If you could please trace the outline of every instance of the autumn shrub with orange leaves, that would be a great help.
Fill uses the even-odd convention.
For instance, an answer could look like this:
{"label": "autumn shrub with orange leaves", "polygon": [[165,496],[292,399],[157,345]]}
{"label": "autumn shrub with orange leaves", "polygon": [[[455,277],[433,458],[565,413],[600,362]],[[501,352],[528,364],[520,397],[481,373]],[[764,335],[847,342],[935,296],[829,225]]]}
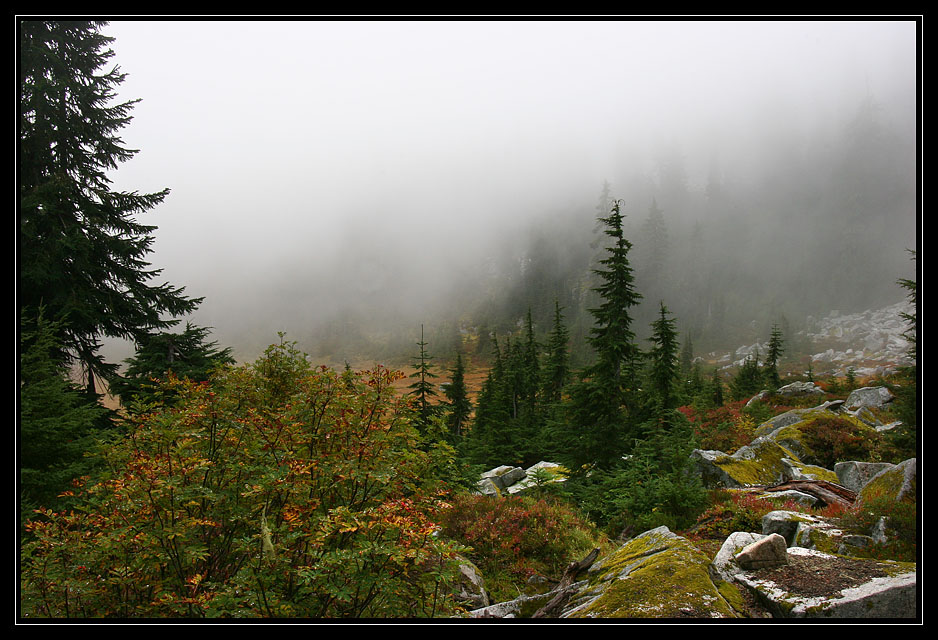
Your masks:
{"label": "autumn shrub with orange leaves", "polygon": [[225,369],[205,384],[169,379],[179,401],[132,417],[126,436],[102,450],[108,469],[101,477],[76,482],[72,491],[80,506],[68,512],[37,511],[28,524],[21,550],[21,614],[22,618],[144,617],[431,617],[452,614],[451,585],[458,575],[457,546],[436,535],[438,515],[447,507],[436,487],[428,483],[437,450],[419,441],[411,405],[391,388],[401,375],[381,367],[356,374],[312,367],[282,336],[255,364]]}

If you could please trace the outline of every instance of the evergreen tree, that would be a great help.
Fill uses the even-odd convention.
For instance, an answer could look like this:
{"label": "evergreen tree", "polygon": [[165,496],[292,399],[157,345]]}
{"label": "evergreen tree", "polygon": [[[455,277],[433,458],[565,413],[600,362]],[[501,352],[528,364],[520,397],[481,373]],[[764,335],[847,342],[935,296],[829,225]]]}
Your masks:
{"label": "evergreen tree", "polygon": [[634,289],[634,279],[628,255],[632,245],[624,236],[620,201],[614,201],[610,215],[599,219],[605,227],[604,233],[613,241],[605,250],[606,257],[599,261],[599,268],[593,271],[601,281],[594,291],[600,296],[601,304],[590,311],[596,321],[587,340],[596,353],[596,361],[585,369],[582,381],[571,385],[568,421],[554,433],[569,465],[574,471],[593,464],[601,468],[612,464],[627,452],[634,429],[629,417],[635,386],[636,367],[639,353],[631,326],[632,321],[631,310],[642,298]]}
{"label": "evergreen tree", "polygon": [[451,380],[445,391],[449,405],[447,419],[450,434],[456,438],[462,438],[472,410],[465,383],[465,368],[461,353],[457,353],[455,365],[451,371]]}
{"label": "evergreen tree", "polygon": [[652,324],[652,335],[650,341],[654,344],[649,354],[651,365],[649,377],[655,420],[659,426],[668,427],[672,423],[671,415],[676,405],[676,395],[675,390],[678,372],[678,360],[677,356],[678,344],[675,322],[664,303],[660,303],[659,316]]}
{"label": "evergreen tree", "polygon": [[432,358],[427,351],[427,344],[424,340],[424,328],[421,324],[421,339],[417,344],[420,348],[419,355],[414,358],[415,370],[410,377],[416,381],[408,386],[411,390],[410,394],[417,400],[418,422],[424,434],[430,424],[431,419],[436,411],[436,407],[433,403],[437,393],[432,380],[437,377],[433,371]]}
{"label": "evergreen tree", "polygon": [[41,314],[29,324],[30,328],[20,333],[19,408],[19,438],[20,496],[23,505],[51,506],[59,493],[66,489],[71,480],[90,471],[91,467],[85,455],[92,447],[98,431],[109,426],[110,411],[101,406],[94,397],[90,397],[70,381],[68,368],[59,359],[60,346],[58,342],[59,328]]}
{"label": "evergreen tree", "polygon": [[601,298],[601,306],[589,310],[595,321],[587,341],[596,352],[597,362],[587,369],[587,375],[601,378],[613,386],[612,393],[621,392],[631,387],[636,364],[639,352],[631,326],[632,320],[631,309],[639,303],[642,297],[634,288],[634,274],[628,258],[632,245],[624,236],[623,229],[624,217],[620,210],[621,202],[615,201],[609,216],[599,219],[606,227],[604,233],[612,239],[613,243],[606,251],[606,257],[600,261],[600,267],[593,272],[602,281],[594,290]]}
{"label": "evergreen tree", "polygon": [[113,191],[107,173],[138,153],[123,146],[117,132],[131,121],[130,113],[137,100],[112,105],[117,87],[126,78],[116,66],[105,72],[99,71],[115,53],[108,48],[113,39],[100,33],[104,23],[71,21],[24,21],[19,23],[19,202],[20,308],[33,320],[41,305],[50,319],[57,321],[61,351],[57,357],[64,362],[78,362],[84,367],[88,390],[95,392],[95,376],[113,377],[117,365],[106,363],[98,352],[102,335],[143,341],[149,331],[176,325],[176,317],[192,312],[201,300],[184,297],[182,288],[148,283],[161,272],[150,268],[145,259],[151,248],[155,227],[139,224],[134,217],[162,203],[169,190],[148,194]]}
{"label": "evergreen tree", "polygon": [[777,325],[773,325],[769,342],[764,371],[764,380],[770,386],[773,391],[779,388],[781,385],[778,369],[778,362],[784,352],[784,345],[781,331]]}
{"label": "evergreen tree", "polygon": [[187,323],[184,332],[161,332],[148,334],[142,343],[138,344],[135,356],[124,361],[129,365],[127,371],[110,385],[110,392],[119,397],[123,406],[127,409],[135,398],[145,403],[154,399],[154,379],[163,380],[169,374],[199,382],[208,380],[212,372],[220,366],[236,363],[229,348],[218,349],[216,341],[206,341],[211,329]]}
{"label": "evergreen tree", "polygon": [[569,333],[563,322],[562,310],[559,301],[555,301],[553,327],[547,341],[544,365],[542,371],[542,399],[544,404],[560,403],[562,391],[568,383],[571,374],[569,356]]}
{"label": "evergreen tree", "polygon": [[711,396],[714,407],[722,407],[724,403],[723,387],[723,383],[718,370],[714,370],[712,377],[712,389]]}
{"label": "evergreen tree", "polygon": [[[902,423],[899,427],[888,432],[888,437],[895,447],[907,456],[911,457],[918,454],[917,439],[920,417],[920,403],[917,391],[918,386],[917,363],[918,344],[917,297],[917,281],[910,279],[899,279],[898,284],[907,291],[907,298],[911,306],[911,312],[903,312],[899,315],[906,323],[906,330],[903,335],[909,345],[907,352],[910,364],[899,369],[897,378],[899,383],[891,387],[896,397],[894,403],[896,415]],[[917,259],[917,254],[911,251],[913,260]]]}
{"label": "evergreen tree", "polygon": [[758,350],[754,353],[756,354],[748,356],[730,383],[731,396],[735,400],[740,400],[747,399],[758,393],[763,389],[764,383],[763,371],[760,369],[758,361],[759,357]]}
{"label": "evergreen tree", "polygon": [[493,335],[492,344],[493,354],[491,366],[477,398],[476,409],[468,445],[470,460],[480,464],[502,464],[503,457],[510,448],[505,433],[511,418],[511,399],[506,392],[506,384],[505,365],[497,335]]}

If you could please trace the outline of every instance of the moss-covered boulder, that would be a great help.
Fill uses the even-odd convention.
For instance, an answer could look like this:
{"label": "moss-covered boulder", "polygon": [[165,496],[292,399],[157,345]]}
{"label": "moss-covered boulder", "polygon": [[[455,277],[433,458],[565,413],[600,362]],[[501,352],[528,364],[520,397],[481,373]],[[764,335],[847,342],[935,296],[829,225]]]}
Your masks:
{"label": "moss-covered boulder", "polygon": [[659,527],[639,535],[590,568],[588,580],[571,599],[561,615],[565,618],[733,618],[741,616],[741,595],[736,586],[710,576],[710,559],[685,538],[675,535],[666,527]]}
{"label": "moss-covered boulder", "polygon": [[867,426],[853,416],[836,413],[826,404],[812,409],[796,409],[777,416],[761,424],[756,430],[754,440],[731,455],[711,450],[695,450],[691,455],[692,465],[707,487],[740,488],[775,484],[792,480],[822,480],[835,483],[839,482],[837,475],[817,462],[821,457],[812,448],[812,432],[818,425],[827,424],[831,421],[848,421],[850,428],[870,430]]}
{"label": "moss-covered boulder", "polygon": [[786,541],[788,547],[799,547],[829,552],[836,552],[841,545],[844,532],[826,518],[803,513],[783,510],[775,510],[762,517],[762,534],[767,535],[775,533],[782,536]]}
{"label": "moss-covered boulder", "polygon": [[917,460],[913,458],[892,467],[886,468],[879,472],[864,485],[858,497],[858,502],[860,506],[879,500],[885,499],[897,502],[916,499],[915,490],[917,482]]}

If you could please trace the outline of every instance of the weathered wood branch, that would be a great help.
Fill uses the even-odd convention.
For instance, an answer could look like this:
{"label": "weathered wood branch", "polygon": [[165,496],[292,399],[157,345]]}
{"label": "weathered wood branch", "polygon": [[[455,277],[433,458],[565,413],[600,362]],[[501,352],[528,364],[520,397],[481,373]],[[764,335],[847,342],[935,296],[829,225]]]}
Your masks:
{"label": "weathered wood branch", "polygon": [[551,591],[554,595],[546,604],[533,614],[532,618],[541,618],[550,616],[563,607],[572,594],[572,590],[569,588],[575,581],[578,575],[590,567],[596,560],[599,554],[599,548],[594,548],[588,555],[581,560],[572,562],[567,566],[557,586]]}
{"label": "weathered wood branch", "polygon": [[765,492],[778,492],[788,490],[796,490],[813,496],[828,505],[835,504],[840,504],[844,506],[850,506],[854,504],[857,496],[856,492],[837,484],[821,480],[794,480],[770,487],[764,487]]}

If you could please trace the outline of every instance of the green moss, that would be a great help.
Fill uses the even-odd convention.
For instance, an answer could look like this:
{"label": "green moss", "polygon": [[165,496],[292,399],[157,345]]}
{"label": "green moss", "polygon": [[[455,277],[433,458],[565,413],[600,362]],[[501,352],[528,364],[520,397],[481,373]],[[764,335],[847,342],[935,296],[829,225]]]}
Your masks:
{"label": "green moss", "polygon": [[733,583],[720,580],[715,585],[717,590],[734,612],[743,617],[747,616],[747,606],[739,586]]}
{"label": "green moss", "polygon": [[[591,581],[591,588],[601,589],[601,594],[577,612],[573,617],[631,618],[712,617],[738,617],[737,612],[710,579],[708,568],[710,560],[686,539],[654,530],[625,545],[604,563],[601,569]],[[731,595],[741,605],[741,597]]]}
{"label": "green moss", "polygon": [[904,481],[904,470],[901,466],[888,470],[879,474],[862,488],[859,498],[861,503],[870,502],[883,497],[893,497],[898,496]]}
{"label": "green moss", "polygon": [[770,484],[776,481],[784,470],[783,458],[796,458],[792,452],[772,441],[763,441],[754,447],[755,456],[750,459],[735,458],[730,456],[718,458],[714,463],[729,475],[736,482],[741,486],[749,486]]}
{"label": "green moss", "polygon": [[813,548],[819,551],[835,555],[840,545],[840,536],[836,535],[832,535],[813,526],[808,533],[808,537]]}

